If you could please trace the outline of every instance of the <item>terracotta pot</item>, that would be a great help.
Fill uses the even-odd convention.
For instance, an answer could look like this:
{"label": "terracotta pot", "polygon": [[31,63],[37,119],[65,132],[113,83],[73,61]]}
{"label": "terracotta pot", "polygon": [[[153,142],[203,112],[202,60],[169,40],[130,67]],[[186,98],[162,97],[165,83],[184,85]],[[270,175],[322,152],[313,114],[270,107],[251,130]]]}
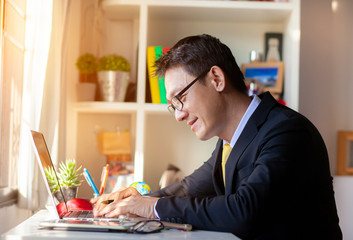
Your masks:
{"label": "terracotta pot", "polygon": [[77,99],[79,101],[94,101],[95,99],[96,88],[96,84],[94,83],[79,83],[76,85]]}

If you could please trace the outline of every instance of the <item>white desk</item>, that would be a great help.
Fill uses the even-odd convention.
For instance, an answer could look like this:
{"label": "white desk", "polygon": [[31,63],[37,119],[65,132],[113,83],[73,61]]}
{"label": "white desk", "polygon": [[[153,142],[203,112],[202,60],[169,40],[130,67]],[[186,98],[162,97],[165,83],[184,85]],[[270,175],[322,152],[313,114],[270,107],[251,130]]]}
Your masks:
{"label": "white desk", "polygon": [[195,231],[187,232],[176,230],[164,230],[160,233],[146,234],[133,234],[125,233],[103,232],[94,232],[72,231],[48,230],[38,229],[37,226],[38,222],[50,218],[50,213],[46,210],[42,210],[37,213],[25,221],[1,236],[2,240],[24,239],[28,240],[47,239],[84,239],[158,239],[163,239],[178,240],[182,239],[203,240],[207,240],[222,239],[226,240],[231,239],[233,240],[240,239],[230,233],[226,233],[209,231]]}

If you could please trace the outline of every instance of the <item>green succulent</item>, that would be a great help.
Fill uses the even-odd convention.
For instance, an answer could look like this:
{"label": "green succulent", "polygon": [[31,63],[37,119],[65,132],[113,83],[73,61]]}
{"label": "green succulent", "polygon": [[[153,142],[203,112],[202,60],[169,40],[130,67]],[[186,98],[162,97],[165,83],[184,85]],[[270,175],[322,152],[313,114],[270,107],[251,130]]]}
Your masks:
{"label": "green succulent", "polygon": [[59,186],[58,181],[56,178],[56,175],[54,169],[51,167],[49,167],[44,169],[46,177],[48,181],[51,192],[54,193],[59,190]]}
{"label": "green succulent", "polygon": [[73,159],[67,159],[65,163],[63,162],[60,163],[60,167],[59,169],[58,176],[60,184],[60,186],[67,187],[78,186],[81,184],[82,180],[77,179],[83,174],[78,172],[80,170],[82,166],[76,169],[76,161]]}
{"label": "green succulent", "polygon": [[89,53],[88,53],[81,55],[77,60],[76,65],[79,71],[84,74],[90,74],[96,72],[97,66],[97,62],[96,58],[93,54]]}
{"label": "green succulent", "polygon": [[121,71],[130,72],[130,65],[129,63],[124,57],[113,54],[109,55],[107,55],[100,58],[98,61],[97,71]]}

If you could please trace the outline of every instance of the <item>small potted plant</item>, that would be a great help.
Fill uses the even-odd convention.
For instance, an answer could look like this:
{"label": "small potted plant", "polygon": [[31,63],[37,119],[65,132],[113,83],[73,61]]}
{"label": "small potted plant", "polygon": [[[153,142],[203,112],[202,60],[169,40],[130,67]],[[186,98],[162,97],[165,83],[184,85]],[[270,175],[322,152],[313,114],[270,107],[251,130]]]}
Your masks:
{"label": "small potted plant", "polygon": [[47,179],[49,184],[50,189],[53,195],[55,192],[59,191],[59,184],[57,179],[56,176],[55,172],[52,167],[48,167],[44,169],[46,176]]}
{"label": "small potted plant", "polygon": [[115,54],[111,54],[101,57],[98,61],[97,66],[98,76],[98,80],[102,96],[104,101],[118,101],[123,102],[125,98],[127,87],[129,83],[130,77],[130,65],[128,61],[123,57]]}
{"label": "small potted plant", "polygon": [[89,53],[85,53],[78,58],[76,62],[76,66],[80,73],[80,80],[77,86],[77,92],[78,100],[81,101],[92,101],[95,99],[96,87],[96,76],[97,62],[96,58],[93,54]]}
{"label": "small potted plant", "polygon": [[[83,174],[78,172],[82,167],[76,168],[76,161],[73,159],[66,159],[65,163],[61,161],[59,169],[56,177],[55,171],[51,168],[45,168],[45,173],[48,180],[51,191],[57,199],[60,202],[64,201],[60,192],[60,187],[61,189],[66,201],[75,197],[76,199],[78,186],[80,186],[83,181],[78,178]],[[59,189],[58,181],[60,185]]]}

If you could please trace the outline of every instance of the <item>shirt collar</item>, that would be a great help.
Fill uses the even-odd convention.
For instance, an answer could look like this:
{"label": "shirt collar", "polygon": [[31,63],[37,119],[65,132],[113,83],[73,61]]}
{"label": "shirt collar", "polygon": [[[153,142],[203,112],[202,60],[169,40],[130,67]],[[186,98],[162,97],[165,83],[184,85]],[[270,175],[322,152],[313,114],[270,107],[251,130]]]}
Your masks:
{"label": "shirt collar", "polygon": [[258,106],[260,104],[261,100],[257,95],[253,95],[253,98],[250,104],[242,118],[237,128],[233,134],[232,138],[230,143],[226,142],[228,141],[223,140],[223,145],[226,144],[228,144],[233,148],[239,137],[246,125],[249,119],[254,112]]}

